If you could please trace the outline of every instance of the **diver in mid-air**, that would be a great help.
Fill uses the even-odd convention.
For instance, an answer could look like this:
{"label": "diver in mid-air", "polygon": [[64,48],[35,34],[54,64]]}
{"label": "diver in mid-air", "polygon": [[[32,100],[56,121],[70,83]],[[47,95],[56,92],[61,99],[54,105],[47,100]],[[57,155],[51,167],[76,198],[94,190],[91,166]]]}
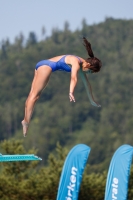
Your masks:
{"label": "diver in mid-air", "polygon": [[39,98],[43,89],[45,88],[49,80],[51,73],[60,70],[67,72],[71,72],[69,95],[70,102],[75,102],[74,91],[75,88],[77,83],[77,77],[78,71],[80,74],[86,89],[88,97],[89,97],[91,104],[95,106],[100,107],[100,105],[95,102],[93,97],[91,88],[90,84],[86,75],[86,73],[95,73],[100,71],[102,64],[100,60],[94,56],[91,46],[91,45],[85,37],[83,37],[83,43],[86,49],[88,54],[90,57],[86,59],[83,58],[75,55],[62,55],[51,58],[47,60],[43,60],[39,62],[36,64],[34,78],[31,87],[31,89],[25,104],[25,114],[24,118],[22,122],[23,130],[23,135],[26,136],[28,129],[33,110],[36,102]]}

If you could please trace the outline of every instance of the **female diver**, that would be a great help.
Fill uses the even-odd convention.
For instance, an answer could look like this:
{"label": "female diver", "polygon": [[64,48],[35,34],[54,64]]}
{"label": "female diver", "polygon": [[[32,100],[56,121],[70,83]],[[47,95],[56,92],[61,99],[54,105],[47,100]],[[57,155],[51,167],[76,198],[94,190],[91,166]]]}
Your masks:
{"label": "female diver", "polygon": [[99,107],[101,107],[94,100],[92,93],[91,87],[87,78],[86,73],[94,73],[99,72],[102,65],[101,61],[97,58],[94,55],[90,44],[84,36],[83,38],[83,44],[86,48],[87,52],[90,57],[86,59],[84,59],[78,56],[72,55],[65,55],[57,56],[47,60],[43,60],[37,63],[35,68],[35,72],[30,92],[27,99],[25,103],[25,114],[24,118],[22,122],[23,132],[24,138],[27,134],[27,133],[30,121],[34,107],[36,102],[39,98],[43,89],[45,88],[49,80],[51,73],[55,71],[60,70],[68,72],[71,72],[70,86],[69,95],[70,102],[75,102],[74,91],[75,88],[77,83],[77,73],[79,72],[85,86],[87,93],[87,94],[92,105]]}

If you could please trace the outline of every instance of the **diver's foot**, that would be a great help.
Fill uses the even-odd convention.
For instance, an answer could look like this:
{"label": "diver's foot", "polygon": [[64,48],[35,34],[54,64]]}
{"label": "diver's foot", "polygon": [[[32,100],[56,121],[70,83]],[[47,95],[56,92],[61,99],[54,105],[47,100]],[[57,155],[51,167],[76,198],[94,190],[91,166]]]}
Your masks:
{"label": "diver's foot", "polygon": [[26,137],[28,129],[29,124],[23,120],[21,123],[23,128],[23,136]]}

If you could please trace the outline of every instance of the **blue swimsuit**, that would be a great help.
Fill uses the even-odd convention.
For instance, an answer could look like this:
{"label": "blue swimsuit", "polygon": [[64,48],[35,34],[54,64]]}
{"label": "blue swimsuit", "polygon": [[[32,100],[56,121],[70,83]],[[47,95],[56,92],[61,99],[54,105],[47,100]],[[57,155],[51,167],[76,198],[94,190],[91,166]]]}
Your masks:
{"label": "blue swimsuit", "polygon": [[[69,72],[71,72],[71,67],[67,64],[65,62],[65,57],[68,55],[64,55],[66,56],[63,56],[60,60],[56,62],[48,60],[43,60],[37,63],[35,69],[37,70],[40,66],[45,65],[49,66],[52,70],[52,72],[59,70]],[[80,58],[76,56],[79,60],[80,62],[81,64],[81,62]]]}

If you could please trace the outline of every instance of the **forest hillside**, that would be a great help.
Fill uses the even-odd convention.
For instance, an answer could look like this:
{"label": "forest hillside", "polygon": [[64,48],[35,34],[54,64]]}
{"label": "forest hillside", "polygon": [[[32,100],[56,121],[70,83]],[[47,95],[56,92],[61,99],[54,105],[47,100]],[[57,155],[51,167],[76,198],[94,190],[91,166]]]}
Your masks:
{"label": "forest hillside", "polygon": [[103,64],[101,71],[96,74],[92,74],[88,75],[92,88],[94,97],[97,102],[101,104],[101,108],[97,108],[91,105],[89,101],[83,84],[79,77],[75,92],[76,103],[70,103],[68,95],[69,91],[70,73],[58,72],[52,73],[49,83],[36,105],[29,129],[28,136],[23,141],[24,145],[27,150],[33,148],[38,149],[38,154],[43,160],[45,165],[49,154],[54,152],[58,141],[62,147],[66,147],[69,151],[75,144],[84,143],[91,147],[91,151],[89,159],[89,163],[94,172],[107,170],[111,158],[116,149],[121,145],[126,144],[133,145],[133,71],[133,20],[116,20],[112,18],[107,18],[104,22],[90,26],[83,19],[81,31],[78,29],[73,32],[69,29],[69,24],[64,24],[64,31],[57,28],[52,29],[51,36],[42,38],[42,41],[38,41],[35,32],[29,33],[29,38],[24,38],[23,34],[18,35],[12,45],[8,39],[1,42],[0,55],[0,140],[8,139],[12,138],[17,139],[23,139],[21,123],[24,113],[24,104],[29,92],[34,72],[35,65],[38,61],[56,56],[57,55],[72,54],[86,58],[88,57],[80,36],[86,36],[91,43],[95,56],[99,58]]}

